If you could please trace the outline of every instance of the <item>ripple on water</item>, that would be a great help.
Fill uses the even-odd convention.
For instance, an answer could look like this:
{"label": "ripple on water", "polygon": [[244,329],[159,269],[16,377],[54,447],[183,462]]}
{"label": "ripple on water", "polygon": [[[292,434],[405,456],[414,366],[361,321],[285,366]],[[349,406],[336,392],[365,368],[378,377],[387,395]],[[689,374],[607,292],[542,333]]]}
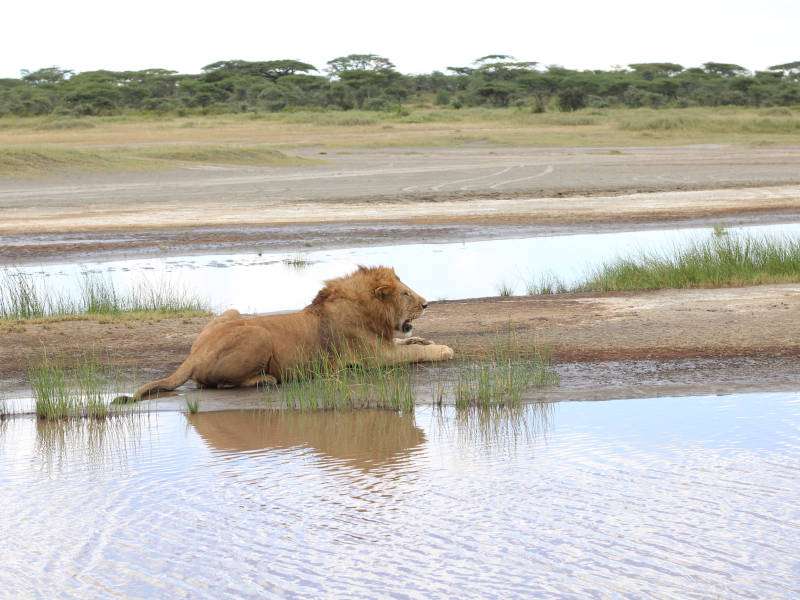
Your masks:
{"label": "ripple on water", "polygon": [[516,411],[468,412],[421,407],[414,416],[378,411],[303,414],[236,411],[190,415],[163,413],[110,421],[51,424],[20,418],[0,421],[0,484],[3,494],[1,589],[11,597],[47,596],[76,597],[262,597],[272,595],[442,597],[465,596],[522,597],[796,597],[800,592],[799,395],[763,394],[712,398],[673,398],[528,406]]}

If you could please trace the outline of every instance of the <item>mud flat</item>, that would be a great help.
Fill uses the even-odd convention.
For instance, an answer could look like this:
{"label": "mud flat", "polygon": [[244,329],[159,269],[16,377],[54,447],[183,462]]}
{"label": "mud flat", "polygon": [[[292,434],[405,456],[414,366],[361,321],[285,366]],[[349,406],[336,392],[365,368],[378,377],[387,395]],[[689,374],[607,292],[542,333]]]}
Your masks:
{"label": "mud flat", "polygon": [[[670,148],[497,148],[480,145],[460,148],[368,149],[325,153],[325,163],[296,167],[239,167],[207,165],[160,172],[109,174],[76,174],[36,180],[0,179],[0,258],[6,263],[90,258],[137,254],[193,253],[224,248],[295,248],[307,243],[316,247],[525,236],[547,233],[605,230],[733,220],[769,222],[800,218],[800,147],[764,148],[701,146]],[[295,149],[295,154],[319,158],[318,149]]]}
{"label": "mud flat", "polygon": [[[298,167],[205,167],[147,174],[77,175],[41,180],[7,180],[0,182],[0,259],[5,263],[99,260],[119,255],[172,255],[222,248],[296,248],[306,243],[316,248],[382,243],[388,244],[659,227],[720,221],[775,222],[800,220],[800,148],[737,148],[718,146],[695,146],[682,148],[634,148],[615,153],[606,148],[555,149],[478,147],[410,150],[363,149],[326,155],[327,164]],[[478,353],[486,334],[511,326],[523,337],[538,338],[549,346],[562,373],[562,386],[551,397],[620,397],[680,393],[798,388],[800,284],[743,288],[478,299],[435,303],[418,324],[419,334],[456,347],[462,353]],[[44,347],[60,348],[68,353],[95,347],[144,377],[161,375],[178,365],[207,319],[154,321],[67,321],[39,324],[9,324],[0,328],[0,379],[7,388],[23,385],[26,357]],[[307,147],[297,154],[319,155]]]}

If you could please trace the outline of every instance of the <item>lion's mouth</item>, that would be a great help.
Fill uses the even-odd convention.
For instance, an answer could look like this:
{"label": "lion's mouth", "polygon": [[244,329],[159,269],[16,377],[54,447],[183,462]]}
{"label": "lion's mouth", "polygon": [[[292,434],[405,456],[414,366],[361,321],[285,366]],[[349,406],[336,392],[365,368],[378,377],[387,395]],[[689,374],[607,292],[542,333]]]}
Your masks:
{"label": "lion's mouth", "polygon": [[402,332],[407,334],[407,333],[411,332],[413,326],[410,319],[403,321],[401,328]]}

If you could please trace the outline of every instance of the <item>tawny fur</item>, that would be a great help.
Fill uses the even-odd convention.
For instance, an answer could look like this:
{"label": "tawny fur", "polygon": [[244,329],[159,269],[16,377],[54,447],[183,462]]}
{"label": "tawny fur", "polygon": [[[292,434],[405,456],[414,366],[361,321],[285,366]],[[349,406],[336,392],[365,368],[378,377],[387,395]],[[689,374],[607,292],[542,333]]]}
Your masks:
{"label": "tawny fur", "polygon": [[192,346],[188,357],[172,375],[143,385],[130,397],[120,397],[120,400],[138,400],[160,391],[172,390],[191,379],[202,387],[236,387],[280,382],[282,374],[302,367],[323,353],[336,353],[354,362],[361,356],[377,357],[385,363],[416,362],[446,360],[453,357],[453,349],[417,338],[395,340],[394,335],[423,313],[427,302],[401,282],[391,267],[360,267],[353,274],[330,280],[309,305],[295,313],[245,318],[236,310],[228,310],[217,317],[204,328]]}

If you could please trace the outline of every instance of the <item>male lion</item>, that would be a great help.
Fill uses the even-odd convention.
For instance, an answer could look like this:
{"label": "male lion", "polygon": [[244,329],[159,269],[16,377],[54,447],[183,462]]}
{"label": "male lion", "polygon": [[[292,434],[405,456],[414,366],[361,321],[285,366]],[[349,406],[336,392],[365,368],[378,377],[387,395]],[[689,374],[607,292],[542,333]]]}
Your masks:
{"label": "male lion", "polygon": [[[447,346],[434,344],[420,338],[411,338],[412,321],[422,314],[427,305],[425,300],[401,282],[391,267],[362,267],[352,274],[327,281],[311,303],[299,312],[258,317],[244,318],[237,310],[228,310],[214,319],[203,329],[191,348],[189,356],[172,375],[143,385],[131,396],[120,396],[119,401],[138,400],[154,392],[173,390],[191,378],[202,387],[252,386],[264,383],[277,383],[283,374],[301,369],[320,355],[335,355],[353,363],[360,357],[372,357],[386,364],[445,360],[453,358],[453,350]],[[407,339],[394,339],[394,332],[401,332]]]}

